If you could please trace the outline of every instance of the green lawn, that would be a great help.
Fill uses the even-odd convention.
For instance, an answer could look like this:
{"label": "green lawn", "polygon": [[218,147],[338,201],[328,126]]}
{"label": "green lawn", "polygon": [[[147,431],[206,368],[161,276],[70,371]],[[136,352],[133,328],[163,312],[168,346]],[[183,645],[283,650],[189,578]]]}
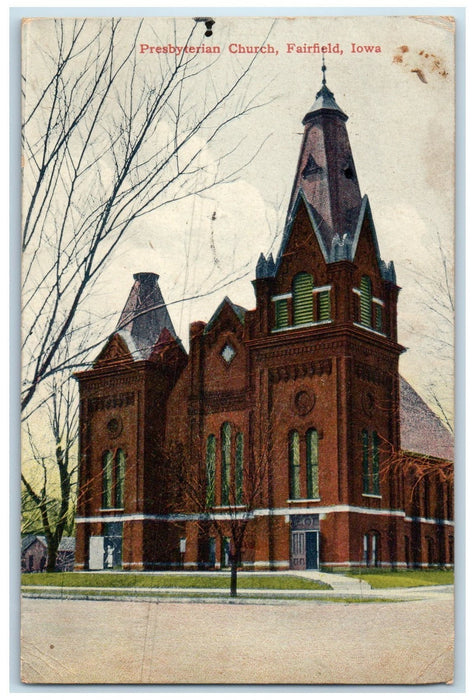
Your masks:
{"label": "green lawn", "polygon": [[369,583],[373,589],[400,587],[412,587],[454,584],[454,575],[453,570],[433,570],[384,571],[380,570],[363,571],[360,573],[354,572],[346,574],[349,576],[359,578]]}
{"label": "green lawn", "polygon": [[[191,589],[195,588],[228,589],[230,585],[230,577],[221,575],[173,575],[165,574],[153,575],[137,573],[129,574],[99,573],[81,573],[68,572],[62,573],[22,574],[21,581],[23,585],[30,585],[76,587],[107,587],[122,588],[126,587],[145,588],[178,588]],[[295,576],[270,575],[262,576],[238,574],[238,589],[303,590],[326,590],[331,588],[328,584]]]}

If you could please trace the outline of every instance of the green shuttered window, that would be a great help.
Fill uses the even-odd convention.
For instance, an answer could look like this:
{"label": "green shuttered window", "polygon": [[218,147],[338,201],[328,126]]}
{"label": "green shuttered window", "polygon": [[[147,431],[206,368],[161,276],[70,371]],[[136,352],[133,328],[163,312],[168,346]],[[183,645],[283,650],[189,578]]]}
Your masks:
{"label": "green shuttered window", "polygon": [[289,437],[289,456],[290,478],[290,498],[295,499],[300,498],[300,457],[299,450],[300,446],[299,435],[297,431],[292,431]]}
{"label": "green shuttered window", "polygon": [[379,437],[376,431],[373,431],[372,436],[372,493],[376,495],[380,495],[379,474]]}
{"label": "green shuttered window", "polygon": [[243,437],[242,433],[238,433],[236,437],[235,477],[236,491],[236,504],[242,504],[243,496]]}
{"label": "green shuttered window", "polygon": [[365,428],[362,432],[362,465],[363,487],[363,494],[380,495],[380,438],[375,430],[370,434]]}
{"label": "green shuttered window", "polygon": [[222,505],[229,505],[230,478],[231,468],[231,427],[229,423],[223,423],[221,431],[221,451],[222,455],[221,476],[221,501]]}
{"label": "green shuttered window", "polygon": [[330,290],[326,290],[318,293],[318,320],[320,321],[327,320],[331,319],[330,296]]}
{"label": "green shuttered window", "polygon": [[275,301],[275,328],[284,328],[289,325],[288,318],[288,310],[287,299],[279,299]]}
{"label": "green shuttered window", "polygon": [[293,283],[293,321],[294,325],[299,325],[314,322],[313,303],[313,279],[311,275],[307,273],[300,273],[295,276]]}
{"label": "green shuttered window", "polygon": [[360,321],[362,325],[369,327],[372,325],[372,292],[371,281],[368,276],[363,276],[361,280],[360,296],[361,312],[361,317]]}
{"label": "green shuttered window", "polygon": [[307,498],[318,498],[319,494],[318,477],[318,432],[314,429],[307,430],[306,439],[306,459],[307,481]]}
{"label": "green shuttered window", "polygon": [[382,308],[380,304],[376,304],[374,305],[375,313],[375,330],[381,333],[383,329],[382,318]]}
{"label": "green shuttered window", "polygon": [[124,482],[125,478],[126,458],[124,451],[122,449],[118,449],[116,455],[116,479],[115,502],[115,506],[118,508],[124,508]]}
{"label": "green shuttered window", "polygon": [[214,435],[209,435],[207,439],[206,452],[206,507],[210,508],[215,505],[215,491],[216,469],[216,439]]}
{"label": "green shuttered window", "polygon": [[362,430],[362,463],[363,485],[363,493],[369,493],[369,439],[367,430]]}
{"label": "green shuttered window", "polygon": [[102,478],[103,482],[102,503],[103,508],[112,508],[112,481],[113,459],[112,452],[108,451],[103,454],[102,463]]}

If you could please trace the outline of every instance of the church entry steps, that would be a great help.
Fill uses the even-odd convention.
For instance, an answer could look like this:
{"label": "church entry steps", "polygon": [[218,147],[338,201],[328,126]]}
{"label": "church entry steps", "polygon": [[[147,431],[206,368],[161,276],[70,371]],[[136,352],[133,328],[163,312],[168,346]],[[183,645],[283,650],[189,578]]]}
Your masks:
{"label": "church entry steps", "polygon": [[305,571],[294,571],[288,572],[292,575],[320,581],[331,586],[334,591],[347,594],[359,594],[363,592],[367,592],[372,590],[370,584],[360,579],[339,574],[323,572],[318,570],[307,570]]}

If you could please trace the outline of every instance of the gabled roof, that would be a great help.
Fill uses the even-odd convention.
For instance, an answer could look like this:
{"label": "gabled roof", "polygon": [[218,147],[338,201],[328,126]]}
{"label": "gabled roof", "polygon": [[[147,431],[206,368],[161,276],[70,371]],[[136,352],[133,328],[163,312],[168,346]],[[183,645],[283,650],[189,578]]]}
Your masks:
{"label": "gabled roof", "polygon": [[400,414],[401,448],[406,451],[452,461],[454,457],[454,437],[438,417],[404,378],[400,376]]}
{"label": "gabled roof", "polygon": [[318,213],[314,207],[309,203],[304,191],[300,188],[298,192],[297,197],[288,215],[280,248],[276,259],[274,277],[277,273],[281,263],[283,254],[286,248],[293,229],[297,213],[301,206],[304,206],[310,221],[321,251],[326,262],[330,261],[320,231],[320,225],[322,221],[322,217]]}
{"label": "gabled roof", "polygon": [[376,256],[382,277],[396,284],[395,272],[393,263],[386,264],[380,257],[379,247],[368,196],[364,195],[361,204],[354,233],[348,232],[341,236],[333,236],[331,249],[327,250],[321,231],[324,224],[322,218],[307,198],[303,190],[300,188],[295,202],[288,216],[281,244],[276,260],[273,277],[275,276],[279,268],[292,231],[297,213],[300,207],[304,206],[316,237],[318,244],[326,263],[333,262],[344,259],[353,261],[356,253],[364,221],[368,219]]}
{"label": "gabled roof", "polygon": [[[21,544],[21,552],[23,553],[37,540],[45,547],[47,547],[47,541],[45,535],[40,535],[31,534],[23,536]],[[74,552],[75,550],[75,537],[70,537],[64,536],[61,540],[58,548],[58,552],[67,552],[65,551]]]}
{"label": "gabled roof", "polygon": [[46,543],[41,541],[41,537],[37,535],[33,534],[29,534],[22,537],[21,544],[21,550],[22,554],[37,540],[39,540],[43,545]]}
{"label": "gabled roof", "polygon": [[207,333],[212,327],[215,323],[219,317],[224,307],[228,305],[237,317],[241,324],[244,324],[244,320],[246,309],[243,307],[233,303],[230,299],[226,296],[217,308],[208,322],[204,328],[204,333]]}

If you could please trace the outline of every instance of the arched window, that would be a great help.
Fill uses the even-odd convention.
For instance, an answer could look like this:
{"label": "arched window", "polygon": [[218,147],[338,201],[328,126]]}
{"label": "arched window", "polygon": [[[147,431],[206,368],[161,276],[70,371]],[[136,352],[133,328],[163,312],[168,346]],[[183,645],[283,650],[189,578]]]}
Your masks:
{"label": "arched window", "polygon": [[318,473],[318,432],[314,429],[309,429],[306,434],[306,469],[307,491],[307,498],[318,498],[319,494]]}
{"label": "arched window", "polygon": [[370,434],[368,430],[364,429],[361,434],[362,448],[362,466],[363,488],[363,494],[372,495],[380,495],[380,481],[379,477],[380,465],[380,457],[379,453],[380,439],[376,431],[374,431]]}
{"label": "arched window", "polygon": [[102,508],[112,508],[112,482],[113,460],[112,451],[107,451],[103,454],[102,461]]}
{"label": "arched window", "polygon": [[238,433],[236,437],[235,467],[235,477],[236,499],[236,504],[241,504],[243,497],[243,450],[244,446],[242,433]]}
{"label": "arched window", "polygon": [[215,491],[216,469],[216,439],[214,435],[209,435],[207,439],[206,452],[206,507],[211,507],[215,505]]}
{"label": "arched window", "polygon": [[426,518],[428,518],[432,516],[431,510],[430,487],[430,482],[429,477],[426,473],[423,478],[423,513]]}
{"label": "arched window", "polygon": [[370,278],[367,276],[363,276],[361,280],[360,291],[360,320],[361,324],[368,327],[372,327],[372,287]]}
{"label": "arched window", "polygon": [[365,494],[369,493],[370,489],[369,470],[369,440],[368,431],[364,429],[361,436],[362,442],[362,464],[363,486],[363,493]]}
{"label": "arched window", "polygon": [[372,493],[376,495],[380,495],[379,472],[380,463],[379,454],[379,446],[380,442],[379,437],[376,431],[373,431],[372,436]]}
{"label": "arched window", "polygon": [[231,425],[227,422],[222,425],[221,432],[221,503],[224,505],[229,505],[230,475],[231,469]]}
{"label": "arched window", "polygon": [[116,454],[116,477],[115,500],[115,506],[118,508],[124,508],[124,487],[125,475],[126,459],[125,452],[119,448]]}
{"label": "arched window", "polygon": [[290,498],[295,499],[300,498],[300,446],[299,435],[297,431],[291,431],[289,438],[289,464],[290,486]]}
{"label": "arched window", "polygon": [[293,325],[299,325],[314,322],[313,297],[313,277],[308,273],[303,272],[298,274],[294,277],[293,284]]}

